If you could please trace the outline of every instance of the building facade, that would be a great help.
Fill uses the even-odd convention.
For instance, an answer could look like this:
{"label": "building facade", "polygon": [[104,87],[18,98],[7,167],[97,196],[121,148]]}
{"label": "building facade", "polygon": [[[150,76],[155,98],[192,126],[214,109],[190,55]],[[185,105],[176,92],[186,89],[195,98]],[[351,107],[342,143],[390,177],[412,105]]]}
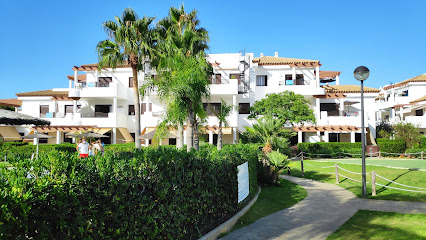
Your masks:
{"label": "building facade", "polygon": [[[234,143],[238,141],[238,133],[246,131],[244,126],[249,126],[254,122],[248,118],[250,106],[270,93],[278,93],[288,90],[304,96],[309,102],[316,115],[316,125],[289,126],[299,133],[292,143],[303,142],[317,142],[322,141],[353,142],[360,141],[361,126],[360,111],[360,87],[353,85],[340,85],[339,71],[321,71],[321,61],[279,57],[277,51],[274,56],[263,56],[256,57],[251,53],[243,54],[239,53],[209,54],[206,58],[212,66],[214,74],[211,78],[209,103],[214,108],[220,107],[221,99],[239,108],[234,108],[228,118],[228,126],[224,128],[223,143]],[[158,99],[155,89],[141,100],[141,133],[135,133],[135,125],[132,74],[130,66],[119,66],[115,69],[106,69],[98,70],[97,63],[73,67],[74,75],[68,76],[69,88],[55,88],[51,90],[17,93],[18,98],[22,103],[20,112],[51,121],[51,126],[40,127],[22,126],[15,129],[23,136],[35,131],[44,132],[55,137],[41,142],[58,143],[71,140],[67,134],[88,130],[111,136],[105,142],[114,144],[118,143],[133,142],[135,134],[140,134],[146,137],[143,144],[148,145],[153,134],[146,134],[155,130],[164,113],[165,105]],[[376,116],[374,105],[379,90],[365,87],[365,120],[368,139],[374,139]],[[207,108],[208,116],[204,124],[204,140],[212,144],[217,142],[218,120]],[[176,138],[172,135],[162,140],[162,144],[176,144]],[[138,72],[140,84],[144,82],[145,72]],[[155,76],[155,70],[149,73]],[[186,143],[186,135],[183,142]]]}

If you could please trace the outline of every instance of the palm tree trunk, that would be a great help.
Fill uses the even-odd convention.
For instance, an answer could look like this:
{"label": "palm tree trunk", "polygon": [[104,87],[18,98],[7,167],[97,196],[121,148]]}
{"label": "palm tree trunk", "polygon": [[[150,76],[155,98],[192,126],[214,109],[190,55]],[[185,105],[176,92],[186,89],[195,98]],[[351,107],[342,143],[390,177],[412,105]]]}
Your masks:
{"label": "palm tree trunk", "polygon": [[176,145],[177,149],[182,149],[183,145],[183,128],[182,124],[179,123],[177,131],[177,143]]}
{"label": "palm tree trunk", "polygon": [[140,106],[139,91],[138,83],[137,64],[132,61],[131,62],[133,78],[134,101],[135,115],[135,125],[136,123],[135,130],[135,148],[140,149],[141,147],[141,141],[140,137],[141,133]]}
{"label": "palm tree trunk", "polygon": [[218,133],[217,146],[217,150],[221,150],[222,148],[222,121],[219,121],[219,129]]}
{"label": "palm tree trunk", "polygon": [[186,128],[187,134],[187,151],[189,152],[193,146],[193,132],[194,116],[194,112],[192,111],[190,111],[189,115],[188,113],[187,130]]}
{"label": "palm tree trunk", "polygon": [[198,126],[198,122],[199,121],[195,120],[193,126],[193,135],[194,135],[193,139],[194,143],[193,141],[193,146],[198,152],[199,150],[199,135]]}

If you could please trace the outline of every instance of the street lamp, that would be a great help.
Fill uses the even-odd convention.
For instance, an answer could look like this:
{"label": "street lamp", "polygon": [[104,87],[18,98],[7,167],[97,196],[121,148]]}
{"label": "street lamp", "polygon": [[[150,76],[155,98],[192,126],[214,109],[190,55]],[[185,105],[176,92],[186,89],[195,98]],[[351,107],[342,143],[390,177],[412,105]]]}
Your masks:
{"label": "street lamp", "polygon": [[365,138],[364,117],[364,106],[363,85],[363,81],[367,79],[369,77],[369,73],[370,73],[368,68],[364,66],[358,66],[354,71],[354,78],[361,82],[361,122],[362,134],[361,138],[362,144],[362,192],[363,196],[366,196],[366,177],[365,158]]}

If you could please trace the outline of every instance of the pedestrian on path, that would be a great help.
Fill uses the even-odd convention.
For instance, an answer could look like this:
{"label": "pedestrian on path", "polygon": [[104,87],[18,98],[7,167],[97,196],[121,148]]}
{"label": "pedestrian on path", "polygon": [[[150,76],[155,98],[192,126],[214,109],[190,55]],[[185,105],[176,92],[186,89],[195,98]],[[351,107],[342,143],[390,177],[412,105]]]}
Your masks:
{"label": "pedestrian on path", "polygon": [[77,148],[76,146],[77,151],[79,151],[79,158],[87,158],[89,154],[89,143],[87,143],[85,138],[83,136],[82,142],[78,144]]}

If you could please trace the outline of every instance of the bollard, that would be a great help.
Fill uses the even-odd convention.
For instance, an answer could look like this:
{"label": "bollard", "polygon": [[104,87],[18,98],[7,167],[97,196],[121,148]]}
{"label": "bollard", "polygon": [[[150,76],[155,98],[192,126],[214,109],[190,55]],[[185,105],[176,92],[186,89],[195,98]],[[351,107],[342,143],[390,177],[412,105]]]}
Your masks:
{"label": "bollard", "polygon": [[379,151],[379,156],[377,157],[381,158],[381,151]]}
{"label": "bollard", "polygon": [[4,159],[5,162],[7,162],[7,154],[6,152]]}
{"label": "bollard", "polygon": [[375,171],[372,171],[371,176],[372,174],[372,196],[376,196],[376,187],[375,183],[376,185]]}
{"label": "bollard", "polygon": [[339,184],[339,179],[338,168],[338,164],[335,164],[335,168],[336,178],[336,184]]}
{"label": "bollard", "polygon": [[303,153],[302,151],[301,160],[301,176],[304,177],[304,169],[303,160],[304,158]]}
{"label": "bollard", "polygon": [[422,150],[421,155],[421,160],[423,160],[424,152]]}
{"label": "bollard", "polygon": [[370,149],[370,156],[372,159],[373,156],[373,152],[371,147]]}

